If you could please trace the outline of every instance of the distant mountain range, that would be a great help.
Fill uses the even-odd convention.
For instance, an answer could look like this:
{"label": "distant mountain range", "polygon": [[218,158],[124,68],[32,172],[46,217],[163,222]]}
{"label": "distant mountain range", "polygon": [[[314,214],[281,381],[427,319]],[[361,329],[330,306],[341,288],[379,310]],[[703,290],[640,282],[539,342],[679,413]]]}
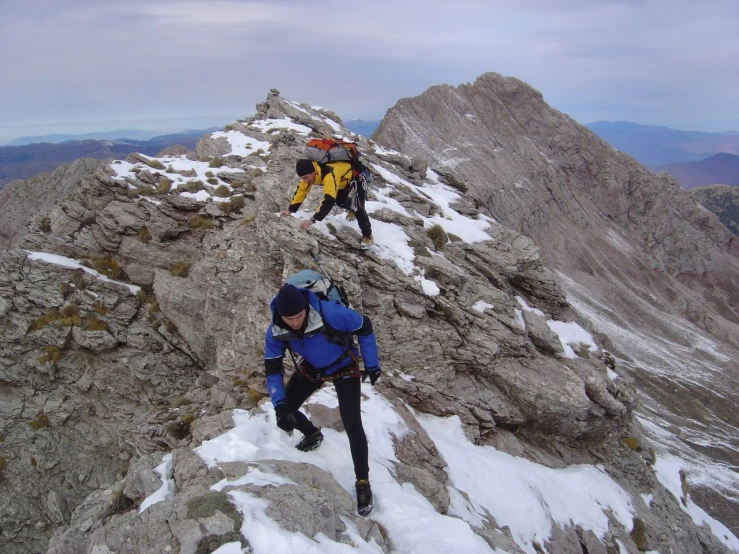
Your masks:
{"label": "distant mountain range", "polygon": [[118,138],[114,140],[93,139],[79,140],[69,140],[64,142],[54,143],[47,140],[51,137],[61,137],[73,135],[49,135],[42,137],[46,142],[27,144],[15,146],[0,146],[0,188],[16,179],[27,179],[42,172],[51,171],[60,165],[83,157],[100,159],[109,158],[125,158],[130,152],[138,152],[152,156],[167,147],[177,143],[191,150],[203,134],[221,128],[216,127],[203,130],[188,130],[182,133],[156,136],[146,140],[139,140],[127,138]]}
{"label": "distant mountain range", "polygon": [[[221,129],[221,127],[212,127],[204,130],[186,130],[180,133],[153,136],[153,132],[138,130],[121,130],[81,134],[55,134],[20,137],[5,146],[0,146],[0,188],[15,179],[27,179],[42,172],[51,171],[60,165],[84,157],[101,159],[108,158],[125,158],[131,151],[153,156],[163,149],[173,144],[180,144],[191,150],[203,134]],[[379,124],[379,120],[361,120],[357,119],[346,122],[346,127],[353,132],[368,137],[372,134]]]}
{"label": "distant mountain range", "polygon": [[[156,131],[134,130],[119,130],[98,132],[79,134],[51,134],[39,136],[28,136],[16,138],[5,146],[22,146],[37,143],[48,143],[57,144],[70,141],[81,141],[94,139],[120,141],[139,141],[160,140],[170,136],[199,136],[207,131],[201,130],[187,129],[178,133],[166,135],[159,135]],[[216,130],[220,128],[213,127],[212,130]]]}
{"label": "distant mountain range", "polygon": [[629,122],[616,122],[598,121],[585,125],[618,150],[630,155],[644,165],[657,165],[698,161],[720,153],[725,153],[739,155],[739,131],[729,131],[718,133],[710,133],[694,131],[683,131],[657,126],[647,126]]}
{"label": "distant mountain range", "polygon": [[366,120],[356,119],[345,122],[345,127],[353,132],[366,137],[370,137],[375,130],[380,124],[380,120]]}
{"label": "distant mountain range", "polygon": [[[598,121],[585,125],[615,148],[630,155],[653,171],[666,171],[673,175],[685,189],[714,184],[739,185],[739,130],[716,133],[677,130],[664,127],[640,125],[636,123]],[[26,179],[41,172],[53,170],[59,165],[83,157],[101,158],[124,157],[133,150],[152,156],[171,144],[181,144],[191,150],[202,134],[220,129],[220,126],[202,130],[186,130],[181,133],[153,136],[150,131],[134,130],[123,130],[72,135],[55,134],[17,138],[7,146],[0,146],[0,188],[14,179]],[[356,119],[345,122],[346,129],[369,138],[381,121]]]}
{"label": "distant mountain range", "polygon": [[739,155],[724,153],[720,153],[702,160],[685,163],[676,163],[651,166],[647,166],[654,172],[666,171],[678,180],[684,189],[691,189],[715,184],[732,185],[739,185]]}

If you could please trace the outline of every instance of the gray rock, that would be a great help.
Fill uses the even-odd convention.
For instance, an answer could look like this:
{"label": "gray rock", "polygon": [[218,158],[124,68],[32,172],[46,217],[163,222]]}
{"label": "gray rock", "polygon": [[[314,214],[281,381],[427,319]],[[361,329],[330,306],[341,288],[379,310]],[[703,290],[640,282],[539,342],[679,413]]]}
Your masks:
{"label": "gray rock", "polygon": [[[519,231],[490,223],[490,240],[471,244],[456,239],[434,254],[420,255],[432,247],[423,219],[442,210],[407,185],[385,182],[376,174],[376,186],[422,211],[408,215],[380,209],[372,219],[399,226],[419,250],[411,275],[376,251],[358,252],[356,230],[300,231],[296,219],[277,217],[295,187],[294,160],[301,152],[303,137],[284,130],[268,134],[254,130],[258,119],[291,117],[320,132],[332,133],[335,114],[284,100],[273,90],[252,119],[236,124],[233,129],[270,142],[268,160],[232,157],[227,140],[204,137],[196,148],[197,156],[221,157],[222,169],[258,164],[268,171],[256,177],[243,213],[257,216],[245,222],[226,217],[209,202],[195,202],[173,193],[148,200],[130,200],[130,183],[114,177],[104,164],[94,167],[74,183],[39,180],[22,194],[22,183],[3,188],[0,219],[28,227],[7,231],[5,241],[17,247],[69,256],[99,268],[113,280],[31,259],[20,249],[0,252],[0,432],[9,461],[32,455],[38,465],[8,463],[0,520],[9,553],[48,552],[195,552],[227,539],[239,540],[240,520],[224,492],[209,490],[224,474],[236,479],[250,470],[247,463],[207,469],[191,449],[233,427],[231,408],[253,409],[264,398],[263,343],[269,303],[286,275],[315,265],[314,254],[347,291],[352,304],[373,320],[384,372],[376,390],[390,400],[411,431],[395,443],[398,478],[411,484],[442,513],[449,505],[445,463],[408,408],[444,417],[457,414],[469,439],[481,444],[501,444],[554,467],[574,463],[600,463],[635,496],[648,490],[661,500],[649,521],[650,544],[724,552],[707,531],[696,528],[654,479],[640,452],[625,448],[619,437],[642,437],[634,414],[636,393],[627,380],[608,380],[602,361],[584,352],[581,360],[560,359],[540,320],[532,318],[524,331],[516,322],[517,295],[553,318],[579,321],[557,274],[544,266],[541,256],[552,254]],[[327,473],[312,465],[264,460],[271,470],[291,479],[296,485],[231,487],[270,501],[269,515],[287,529],[347,542],[344,521],[353,521],[362,536],[389,552],[390,544],[377,525],[354,514],[354,498]],[[164,452],[173,452],[175,497],[138,513],[139,502],[158,484],[154,470]],[[380,165],[407,183],[419,182],[421,170],[404,155],[375,155],[365,138],[359,141],[368,163]],[[521,184],[555,179],[525,138],[506,130],[521,152],[507,172],[540,171]],[[477,183],[469,173],[443,174],[443,180],[464,193],[456,205],[476,217]],[[479,532],[490,544],[516,552],[511,536],[492,522]],[[535,104],[537,117],[557,122],[524,87],[508,82],[503,91]],[[583,544],[575,529],[566,529],[553,538],[563,549]],[[308,408],[324,424],[340,430],[336,409]],[[546,217],[523,204],[524,231]],[[418,282],[421,272],[440,287],[440,295],[427,296]],[[680,267],[708,268],[706,260],[693,251]],[[612,535],[627,544],[628,531],[613,525]],[[672,246],[664,248],[663,267],[674,264]],[[471,308],[479,299],[494,305],[482,313]],[[187,275],[170,270],[178,262],[187,264]],[[137,178],[157,182],[156,169]],[[306,208],[318,204],[319,193],[306,200]],[[191,225],[196,214],[211,225]],[[431,168],[440,163],[429,150]]]}
{"label": "gray rock", "polygon": [[159,158],[169,156],[181,156],[186,154],[189,152],[185,146],[175,144],[167,147],[157,153],[155,157]]}
{"label": "gray rock", "polygon": [[0,190],[0,211],[4,215],[0,221],[0,250],[8,249],[13,245],[16,238],[24,234],[26,224],[38,215],[46,215],[67,196],[72,194],[79,186],[80,181],[85,179],[99,169],[108,166],[109,160],[80,159],[70,164],[64,164],[52,172],[38,175],[26,181],[17,181],[10,184]]}
{"label": "gray rock", "polygon": [[548,326],[545,318],[531,311],[523,311],[522,315],[525,323],[527,333],[533,344],[543,353],[555,355],[561,354],[564,352],[558,336]]}
{"label": "gray rock", "polygon": [[155,453],[143,456],[130,463],[125,480],[125,484],[123,490],[123,494],[129,499],[138,504],[148,496],[154,493],[160,488],[162,483],[160,477],[154,472],[154,468],[158,466],[161,462],[162,457],[160,453]]}
{"label": "gray rock", "polygon": [[[609,334],[609,350],[629,363],[619,365],[619,375],[638,385],[649,401],[640,415],[702,437],[701,442],[719,445],[739,427],[736,381],[739,376],[739,256],[739,243],[733,234],[666,174],[655,175],[564,114],[547,105],[540,92],[517,79],[486,72],[471,84],[434,86],[416,98],[404,98],[390,109],[372,137],[378,144],[427,161],[433,170],[446,168],[441,178],[459,190],[467,188],[477,207],[503,225],[534,240],[529,247],[510,239],[488,261],[497,270],[487,277],[499,290],[524,291],[528,302],[558,319],[593,319],[590,328]],[[652,433],[656,448],[687,459],[707,457],[718,466],[739,465],[739,441],[710,450],[683,444],[680,448]],[[498,280],[506,271],[507,245],[534,253],[534,243],[541,252],[541,261],[557,273],[558,285],[541,270],[528,272],[523,262],[507,284]],[[727,510],[723,501],[703,504],[732,529],[739,525],[738,509],[739,480],[730,476],[732,492],[723,496],[735,509]],[[602,409],[618,412],[600,385],[590,384],[587,393]],[[556,345],[537,332],[529,337],[539,349]],[[566,291],[567,301],[557,295],[557,289]],[[711,343],[710,352],[695,345]]]}
{"label": "gray rock", "polygon": [[432,505],[439,513],[446,513],[450,503],[449,494],[445,485],[429,472],[423,469],[402,464],[396,467],[397,476],[397,480],[402,483],[411,483],[419,493],[421,493]]}

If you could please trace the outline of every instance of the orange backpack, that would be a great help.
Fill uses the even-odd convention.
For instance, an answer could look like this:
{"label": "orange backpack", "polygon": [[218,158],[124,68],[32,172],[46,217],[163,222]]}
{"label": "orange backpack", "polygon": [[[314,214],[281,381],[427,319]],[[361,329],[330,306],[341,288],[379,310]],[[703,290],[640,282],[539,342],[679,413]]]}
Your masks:
{"label": "orange backpack", "polygon": [[355,142],[346,141],[328,138],[315,138],[308,141],[304,150],[304,154],[306,158],[317,162],[327,171],[333,171],[331,166],[325,165],[334,162],[347,162],[351,164],[352,170],[352,183],[356,183],[367,191],[372,180],[371,175],[369,170],[359,159],[361,155]]}
{"label": "orange backpack", "polygon": [[317,162],[321,164],[338,161],[352,162],[357,161],[360,156],[356,143],[352,142],[327,138],[315,138],[308,141],[305,147],[304,154],[306,158]]}

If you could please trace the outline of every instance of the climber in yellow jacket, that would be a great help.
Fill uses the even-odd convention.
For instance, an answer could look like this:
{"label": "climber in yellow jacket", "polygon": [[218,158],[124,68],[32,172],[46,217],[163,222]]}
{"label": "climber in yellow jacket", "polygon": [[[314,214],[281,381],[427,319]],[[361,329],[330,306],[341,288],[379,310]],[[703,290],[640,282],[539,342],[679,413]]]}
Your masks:
{"label": "climber in yellow jacket", "polygon": [[306,159],[299,159],[296,164],[296,172],[300,178],[297,188],[290,203],[288,210],[283,210],[280,215],[285,216],[297,212],[312,186],[321,183],[323,190],[323,198],[318,209],[311,218],[300,223],[300,229],[306,229],[315,222],[323,220],[330,212],[334,205],[348,210],[350,214],[347,219],[357,219],[362,235],[360,248],[367,249],[373,242],[371,224],[365,208],[366,192],[363,187],[358,185],[354,177],[351,164],[347,162],[333,162],[322,164]]}

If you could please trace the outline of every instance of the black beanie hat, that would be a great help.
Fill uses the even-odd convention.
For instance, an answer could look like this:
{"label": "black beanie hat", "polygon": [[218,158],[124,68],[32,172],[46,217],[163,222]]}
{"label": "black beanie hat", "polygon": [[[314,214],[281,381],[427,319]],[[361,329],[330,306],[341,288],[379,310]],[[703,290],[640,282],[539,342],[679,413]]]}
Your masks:
{"label": "black beanie hat", "polygon": [[297,175],[301,177],[305,175],[309,174],[315,171],[313,164],[310,160],[306,159],[299,159],[296,163],[296,171]]}
{"label": "black beanie hat", "polygon": [[278,314],[282,317],[291,317],[296,315],[307,308],[307,301],[301,292],[292,284],[287,283],[282,286],[277,295],[276,306]]}

